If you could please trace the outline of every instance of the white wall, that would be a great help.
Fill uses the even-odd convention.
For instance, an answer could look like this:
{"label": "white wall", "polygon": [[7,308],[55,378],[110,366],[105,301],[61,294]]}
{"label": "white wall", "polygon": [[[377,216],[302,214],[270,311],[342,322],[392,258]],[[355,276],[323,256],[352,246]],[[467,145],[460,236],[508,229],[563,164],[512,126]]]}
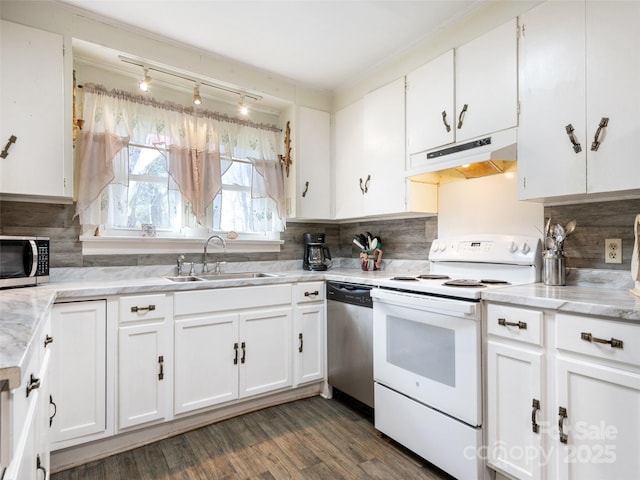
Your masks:
{"label": "white wall", "polygon": [[524,235],[542,238],[544,215],[544,205],[537,203],[517,200],[517,176],[515,171],[476,179],[459,181],[439,186],[438,238],[458,235],[480,233]]}

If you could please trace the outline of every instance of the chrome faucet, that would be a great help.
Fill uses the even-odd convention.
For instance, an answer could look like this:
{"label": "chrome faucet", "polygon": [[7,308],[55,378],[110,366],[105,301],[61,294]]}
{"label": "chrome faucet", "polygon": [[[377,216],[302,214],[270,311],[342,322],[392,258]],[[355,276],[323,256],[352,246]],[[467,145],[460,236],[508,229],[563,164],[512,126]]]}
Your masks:
{"label": "chrome faucet", "polygon": [[[217,238],[221,242],[223,249],[226,249],[226,241],[221,236],[217,234],[213,234],[206,240],[204,244],[203,263],[203,273],[207,273],[209,271],[207,261],[207,248],[209,243],[212,239]],[[219,266],[216,270],[216,273],[220,273]]]}
{"label": "chrome faucet", "polygon": [[183,265],[185,258],[186,257],[182,254],[177,257],[177,276],[181,276],[182,274]]}

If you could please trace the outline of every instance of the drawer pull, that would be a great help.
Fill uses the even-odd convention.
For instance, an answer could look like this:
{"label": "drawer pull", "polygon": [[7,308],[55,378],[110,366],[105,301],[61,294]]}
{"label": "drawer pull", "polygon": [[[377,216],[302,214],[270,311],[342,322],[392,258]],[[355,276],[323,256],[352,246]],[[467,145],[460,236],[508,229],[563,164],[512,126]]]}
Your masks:
{"label": "drawer pull", "polygon": [[236,341],[234,344],[234,357],[233,364],[236,365],[238,364],[238,344]]}
{"label": "drawer pull", "polygon": [[532,410],[531,417],[532,427],[532,431],[535,433],[539,433],[539,426],[536,421],[536,414],[540,409],[540,402],[539,400],[534,398],[532,401]]}
{"label": "drawer pull", "polygon": [[16,142],[17,138],[15,135],[11,135],[7,143],[4,148],[0,154],[0,157],[4,159],[5,158],[9,155],[9,150],[10,146]]}
{"label": "drawer pull", "polygon": [[303,352],[303,333],[299,333],[298,337],[299,339],[299,346],[298,350],[300,354],[301,353]]}
{"label": "drawer pull", "polygon": [[162,355],[158,357],[159,368],[158,379],[159,380],[163,380],[164,378],[164,358]]}
{"label": "drawer pull", "polygon": [[53,337],[46,335],[44,342],[44,346],[45,348],[50,344],[53,342]]}
{"label": "drawer pull", "polygon": [[53,399],[51,394],[50,397],[49,404],[53,406],[53,413],[49,418],[49,427],[51,428],[53,421],[53,420],[57,413],[57,406]]}
{"label": "drawer pull", "polygon": [[465,114],[466,113],[468,108],[468,104],[464,104],[464,105],[459,115],[457,129],[461,129],[463,125]]}
{"label": "drawer pull", "polygon": [[313,296],[317,296],[319,295],[319,291],[317,290],[313,291],[305,291],[304,296],[307,297]]}
{"label": "drawer pull", "polygon": [[581,332],[581,339],[585,341],[598,343],[605,344],[609,344],[613,348],[618,348],[623,349],[623,342],[624,341],[612,338],[609,340],[593,337],[591,333],[587,332]]}
{"label": "drawer pull", "polygon": [[41,380],[33,375],[34,374],[31,374],[29,383],[26,388],[26,396],[28,397],[31,392],[32,391],[41,387]]}
{"label": "drawer pull", "polygon": [[442,112],[442,120],[444,125],[447,132],[449,132],[451,131],[451,127],[447,121],[447,114],[446,110]]}
{"label": "drawer pull", "polygon": [[154,311],[156,308],[156,306],[152,304],[146,307],[142,307],[134,306],[131,307],[131,311],[132,313],[136,313],[140,311]]}
{"label": "drawer pull", "polygon": [[559,418],[558,422],[559,432],[559,438],[560,442],[566,444],[568,440],[568,436],[565,432],[564,434],[563,428],[564,420],[568,417],[567,413],[567,409],[564,407],[559,407],[559,414],[558,412]]}
{"label": "drawer pull", "polygon": [[574,128],[572,124],[568,124],[565,128],[565,130],[572,144],[574,152],[577,153],[581,152],[582,150],[580,143],[577,141],[574,135]]}
{"label": "drawer pull", "polygon": [[42,471],[44,476],[43,478],[46,480],[48,477],[48,473],[46,468],[42,466],[40,455],[38,454],[36,458],[36,471]]}
{"label": "drawer pull", "polygon": [[594,141],[592,142],[591,149],[593,151],[597,151],[601,143],[600,139],[600,135],[602,131],[602,129],[607,127],[608,125],[609,118],[607,117],[602,117],[594,137]]}
{"label": "drawer pull", "polygon": [[509,322],[504,318],[498,318],[498,324],[502,326],[514,326],[519,328],[520,329],[527,329],[527,323],[525,322]]}

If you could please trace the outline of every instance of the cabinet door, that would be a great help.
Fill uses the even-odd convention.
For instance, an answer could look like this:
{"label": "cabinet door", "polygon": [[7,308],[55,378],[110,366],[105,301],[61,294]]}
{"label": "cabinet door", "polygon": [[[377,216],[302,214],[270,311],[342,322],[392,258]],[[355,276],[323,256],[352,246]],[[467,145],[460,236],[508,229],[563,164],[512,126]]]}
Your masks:
{"label": "cabinet door", "polygon": [[454,51],[451,50],[408,74],[406,78],[406,98],[407,148],[410,155],[454,142],[454,136],[456,123],[454,107]]}
{"label": "cabinet door", "polygon": [[240,314],[239,334],[240,344],[240,361],[239,396],[242,398],[293,385],[292,384],[292,309],[288,308],[257,310]]}
{"label": "cabinet door", "polygon": [[60,35],[2,20],[1,32],[0,99],[0,148],[4,148],[12,135],[16,137],[15,143],[9,147],[8,156],[0,161],[0,192],[4,193],[49,196],[71,196],[71,172],[64,172],[64,104],[63,39]]}
{"label": "cabinet door", "polygon": [[240,350],[237,337],[238,327],[238,314],[209,314],[200,317],[175,321],[175,401],[174,412],[179,414],[229,401],[238,398],[238,369]]}
{"label": "cabinet door", "polygon": [[[586,115],[585,104],[586,86],[585,82],[584,5],[579,2],[546,2],[523,15],[523,34],[520,40],[520,99],[521,109],[518,136],[518,157],[519,195],[521,199],[530,199],[582,193],[586,192],[586,153],[591,145],[585,129]],[[572,136],[575,142],[580,144],[579,151],[575,152],[566,128],[570,125],[573,130]]]}
{"label": "cabinet door", "polygon": [[[516,18],[456,49],[455,74],[456,105],[455,134],[456,142],[462,142],[483,135],[517,126],[518,122],[518,89],[517,84],[518,62],[517,20]],[[466,112],[462,112],[466,104]]]}
{"label": "cabinet door", "polygon": [[[587,193],[608,192],[640,188],[640,163],[637,159],[637,140],[640,136],[640,119],[636,110],[640,103],[640,57],[637,53],[640,49],[640,2],[612,2],[586,1],[586,74],[587,104],[586,135],[583,148],[587,151]],[[602,129],[599,138],[601,144],[596,152],[592,150],[592,142],[603,117],[608,118],[608,126]]]}
{"label": "cabinet door", "polygon": [[169,354],[170,348],[167,341],[166,327],[164,322],[156,322],[138,325],[119,327],[118,379],[119,417],[119,425],[121,429],[160,419],[164,419],[166,415],[165,399],[166,389],[172,387],[169,372],[170,358]]}
{"label": "cabinet door", "polygon": [[620,479],[635,478],[640,470],[640,428],[640,374],[591,363],[559,357],[557,361],[558,406],[567,410],[555,420],[562,423],[563,432],[567,434],[566,442],[561,442],[558,434],[554,438],[554,446],[557,450],[558,479],[572,480]]}
{"label": "cabinet door", "polygon": [[325,357],[324,353],[326,349],[324,340],[325,322],[325,309],[324,304],[314,304],[310,305],[298,306],[296,309],[296,338],[294,342],[295,346],[296,366],[296,384],[324,379],[325,363]]}
{"label": "cabinet door", "polygon": [[296,197],[295,201],[297,206],[296,217],[307,219],[329,219],[331,215],[330,209],[331,203],[331,187],[330,183],[331,173],[331,146],[330,113],[304,107],[300,107],[298,117],[298,173]]}
{"label": "cabinet door", "polygon": [[362,167],[363,161],[363,121],[364,113],[362,99],[336,112],[335,117],[335,215],[338,219],[358,217],[362,215],[364,193],[360,188],[366,181],[366,174]]}
{"label": "cabinet door", "polygon": [[[543,421],[544,402],[542,386],[543,353],[534,350],[516,347],[489,340],[487,350],[487,440],[488,464],[520,479],[541,479],[543,464],[538,456],[530,455],[531,452],[541,452],[544,427],[538,427],[538,431],[534,431],[533,420],[540,426]],[[534,406],[534,401],[538,401],[538,407]]]}
{"label": "cabinet door", "polygon": [[377,215],[404,212],[406,208],[406,182],[404,174],[405,166],[405,85],[404,76],[366,95],[364,99],[364,162],[361,169],[367,180],[365,184],[366,192],[364,196],[364,215]]}
{"label": "cabinet door", "polygon": [[[63,442],[102,432],[106,430],[106,302],[102,300],[61,304],[54,305],[52,312],[52,335],[54,339],[55,354],[52,359],[51,372],[51,395],[56,407],[56,414],[51,427],[51,442]],[[71,445],[67,442],[65,446]]]}

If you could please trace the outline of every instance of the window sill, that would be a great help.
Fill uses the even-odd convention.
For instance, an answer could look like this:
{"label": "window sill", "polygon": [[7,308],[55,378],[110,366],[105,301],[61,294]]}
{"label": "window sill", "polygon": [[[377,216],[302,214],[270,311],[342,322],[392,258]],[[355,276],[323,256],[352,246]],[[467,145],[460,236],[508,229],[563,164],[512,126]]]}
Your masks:
{"label": "window sill", "polygon": [[[83,255],[109,255],[187,253],[198,253],[203,251],[205,238],[187,237],[145,237],[80,235]],[[226,239],[226,247],[225,252],[230,253],[269,252],[279,252],[284,241],[279,239]],[[214,239],[209,243],[208,251],[212,253],[224,251],[219,241]]]}

